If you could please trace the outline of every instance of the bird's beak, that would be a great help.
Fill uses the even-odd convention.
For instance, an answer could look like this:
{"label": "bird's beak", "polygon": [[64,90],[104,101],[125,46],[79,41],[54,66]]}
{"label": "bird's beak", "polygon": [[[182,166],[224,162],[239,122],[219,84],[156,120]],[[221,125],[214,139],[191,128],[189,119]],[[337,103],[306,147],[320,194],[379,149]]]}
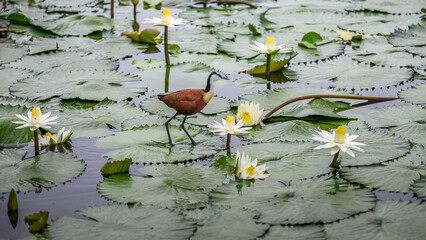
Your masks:
{"label": "bird's beak", "polygon": [[226,76],[228,75],[220,74],[219,76],[223,79],[228,80],[230,79]]}

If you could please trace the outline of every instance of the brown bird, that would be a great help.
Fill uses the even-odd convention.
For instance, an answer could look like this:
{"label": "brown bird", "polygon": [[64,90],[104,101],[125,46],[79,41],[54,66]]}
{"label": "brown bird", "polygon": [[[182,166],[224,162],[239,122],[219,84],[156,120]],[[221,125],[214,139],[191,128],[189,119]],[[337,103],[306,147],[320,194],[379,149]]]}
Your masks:
{"label": "brown bird", "polygon": [[214,83],[220,78],[212,78],[212,76],[216,75],[223,79],[228,80],[227,76],[221,74],[217,72],[212,72],[209,76],[207,80],[207,84],[205,89],[186,89],[175,92],[165,95],[160,95],[157,97],[167,105],[167,106],[176,110],[176,114],[166,121],[165,124],[168,136],[170,146],[173,146],[168,126],[170,121],[178,115],[183,115],[185,116],[182,122],[181,126],[184,131],[190,139],[193,145],[196,145],[196,143],[184,127],[185,121],[188,115],[193,115],[199,112],[207,105],[214,95]]}

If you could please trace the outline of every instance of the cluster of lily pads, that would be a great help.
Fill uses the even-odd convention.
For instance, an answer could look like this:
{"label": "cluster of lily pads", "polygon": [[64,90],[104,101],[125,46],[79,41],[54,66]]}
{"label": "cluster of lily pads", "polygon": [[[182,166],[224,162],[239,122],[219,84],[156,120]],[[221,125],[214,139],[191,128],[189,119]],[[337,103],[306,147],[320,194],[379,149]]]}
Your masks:
{"label": "cluster of lily pads", "polygon": [[[126,238],[175,239],[280,239],[284,238],[311,239],[419,239],[425,235],[424,224],[426,188],[425,137],[425,46],[426,26],[421,1],[375,1],[291,0],[238,2],[234,1],[201,1],[165,0],[161,1],[41,0],[28,1],[10,0],[5,10],[0,10],[0,30],[7,29],[7,37],[0,39],[0,77],[0,115],[0,192],[9,194],[10,219],[16,220],[20,192],[35,191],[65,183],[64,188],[70,187],[74,178],[86,173],[84,160],[71,155],[70,136],[75,143],[84,138],[95,138],[95,148],[103,150],[106,164],[98,167],[104,178],[93,185],[93,191],[110,200],[111,204],[75,209],[82,217],[63,216],[54,220],[44,211],[28,215],[25,221],[36,238],[106,239]],[[155,95],[190,88],[204,88],[208,74],[213,71],[227,73],[232,81],[219,90],[202,112],[187,118],[188,132],[198,144],[193,146],[175,119],[171,121],[170,133],[176,145],[172,148],[160,143],[168,141],[164,123],[176,113],[159,100]],[[372,106],[364,99],[311,98],[291,103],[269,116],[278,105],[306,95],[340,95],[353,97],[386,94],[401,99]],[[378,200],[378,192],[410,197],[412,201]],[[56,145],[34,151],[36,139],[43,145]],[[0,207],[6,207],[6,198],[1,196]],[[114,19],[110,19],[111,3],[114,8]],[[139,25],[138,17],[145,19]]]}

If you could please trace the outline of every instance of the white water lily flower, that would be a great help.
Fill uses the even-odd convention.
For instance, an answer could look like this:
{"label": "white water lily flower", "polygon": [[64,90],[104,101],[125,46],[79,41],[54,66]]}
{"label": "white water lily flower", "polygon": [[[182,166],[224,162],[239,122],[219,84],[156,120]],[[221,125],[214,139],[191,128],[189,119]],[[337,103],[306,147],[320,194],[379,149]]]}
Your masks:
{"label": "white water lily flower", "polygon": [[240,154],[238,150],[237,152],[236,161],[236,169],[235,174],[238,178],[243,179],[263,179],[269,176],[270,175],[264,172],[268,169],[267,168],[265,164],[258,166],[257,165],[257,159],[256,159],[252,162],[249,156],[244,154],[244,153]]}
{"label": "white water lily flower", "polygon": [[361,152],[364,152],[364,150],[357,146],[362,146],[367,144],[357,142],[353,142],[359,135],[350,135],[346,132],[346,128],[340,125],[335,132],[331,133],[323,130],[319,131],[316,131],[319,135],[312,134],[314,135],[311,139],[322,142],[327,143],[314,148],[315,149],[331,148],[331,155],[336,154],[340,150],[349,154],[350,156],[355,157],[353,150]]}
{"label": "white water lily flower", "polygon": [[288,53],[293,51],[292,48],[284,48],[285,43],[277,46],[273,37],[267,37],[266,44],[263,44],[259,42],[253,40],[251,44],[249,44],[249,49],[256,52],[263,54],[272,55],[279,53]]}
{"label": "white water lily flower", "polygon": [[46,137],[47,136],[50,138],[49,143],[50,145],[54,145],[62,143],[65,143],[71,137],[72,133],[72,129],[65,131],[65,129],[64,127],[60,129],[60,130],[56,136],[56,137],[54,136],[49,132],[46,133]]}
{"label": "white water lily flower", "polygon": [[176,18],[171,17],[170,10],[168,9],[164,9],[161,18],[154,17],[152,18],[145,18],[142,22],[142,23],[147,24],[151,24],[155,26],[165,26],[174,28],[176,26],[181,25],[185,25],[185,24],[190,22],[186,20],[180,18],[174,19]]}
{"label": "white water lily flower", "polygon": [[216,120],[214,124],[209,124],[208,127],[213,129],[208,130],[215,133],[219,133],[221,135],[231,134],[233,134],[231,135],[249,133],[246,131],[252,128],[250,127],[241,127],[244,125],[242,120],[238,121],[238,123],[236,124],[233,116],[227,116],[227,119],[222,119],[222,124],[218,123]]}
{"label": "white water lily flower", "polygon": [[[51,145],[50,142],[50,137],[46,135],[39,135],[39,144],[42,146],[46,146]],[[33,145],[34,144],[34,140],[32,140]]]}
{"label": "white water lily flower", "polygon": [[15,114],[15,116],[24,121],[13,121],[12,123],[18,124],[22,124],[22,126],[18,126],[17,129],[28,127],[29,127],[31,131],[34,131],[40,128],[45,128],[47,129],[52,127],[48,125],[52,125],[58,123],[56,122],[52,122],[58,118],[57,116],[50,117],[51,113],[52,112],[49,112],[43,115],[40,110],[40,107],[36,107],[38,108],[33,108],[32,111],[28,111],[27,115],[29,116],[27,118],[26,116],[19,114]]}
{"label": "white water lily flower", "polygon": [[250,126],[250,125],[254,125],[260,122],[264,109],[260,109],[260,105],[255,103],[253,100],[249,105],[249,102],[245,101],[238,106],[237,117],[238,120],[242,120],[244,124]]}

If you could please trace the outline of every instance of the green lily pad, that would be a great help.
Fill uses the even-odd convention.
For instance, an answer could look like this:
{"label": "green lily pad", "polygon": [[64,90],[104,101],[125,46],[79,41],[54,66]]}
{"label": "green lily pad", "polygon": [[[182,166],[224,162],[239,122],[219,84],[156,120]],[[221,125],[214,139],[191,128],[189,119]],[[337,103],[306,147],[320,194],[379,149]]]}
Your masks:
{"label": "green lily pad", "polygon": [[374,1],[364,1],[359,5],[357,5],[353,6],[353,10],[366,10],[383,12],[392,13],[417,13],[421,11],[422,7],[425,5],[418,1],[414,0],[391,1],[383,0],[376,0]]}
{"label": "green lily pad", "polygon": [[77,212],[81,215],[87,217],[86,219],[66,217],[62,217],[51,222],[48,228],[44,234],[47,238],[52,239],[60,238],[85,239],[89,236],[93,239],[117,239],[121,238],[132,239],[188,239],[194,231],[196,226],[193,222],[184,219],[178,212],[167,209],[148,206],[137,205],[132,207],[125,205],[117,204],[119,205],[106,205],[91,207]]}
{"label": "green lily pad", "polygon": [[34,75],[35,74],[29,71],[11,68],[0,68],[0,76],[7,76],[7,78],[3,79],[2,78],[2,83],[0,86],[0,96],[10,96],[9,91],[9,87],[19,80],[24,79],[30,77]]}
{"label": "green lily pad", "polygon": [[256,77],[245,77],[247,78],[242,78],[235,80],[234,81],[235,85],[236,83],[238,87],[242,89],[251,89],[256,87],[260,85],[266,85],[268,82],[268,80],[262,78]]}
{"label": "green lily pad", "polygon": [[409,88],[398,93],[398,96],[405,101],[417,104],[426,104],[426,97],[424,93],[426,92],[426,84],[422,84],[411,88]]}
{"label": "green lily pad", "polygon": [[288,187],[280,183],[272,180],[258,181],[251,185],[238,189],[235,182],[216,188],[211,194],[211,200],[214,205],[227,206],[249,209],[259,211],[261,215],[257,222],[273,224],[303,224],[320,222],[323,223],[331,222],[348,217],[355,214],[369,210],[374,206],[374,194],[365,189],[360,189],[342,180],[322,177],[320,178],[291,182]]}
{"label": "green lily pad", "polygon": [[167,207],[196,208],[203,206],[208,202],[208,194],[216,187],[228,182],[226,173],[221,170],[205,166],[187,165],[162,165],[158,166],[150,166],[138,170],[149,176],[145,177],[123,174],[117,174],[110,177],[98,185],[98,189],[103,196],[109,199],[122,203],[134,203],[151,204],[156,206]]}
{"label": "green lily pad", "polygon": [[351,46],[347,46],[345,50],[345,54],[349,56],[357,59],[358,61],[375,64],[376,65],[399,66],[411,66],[418,67],[424,65],[424,59],[420,56],[406,52],[403,48],[399,47],[400,48],[395,47],[388,43],[386,38],[382,37],[374,37],[363,40],[360,44],[351,43],[353,44]]}
{"label": "green lily pad", "polygon": [[[235,101],[230,105],[234,106],[238,106],[241,102],[246,101],[250,102],[254,101],[260,105],[260,107],[265,109],[265,112],[268,112],[279,105],[287,101],[301,96],[321,94],[342,95],[353,95],[346,92],[338,91],[329,89],[313,88],[283,88],[281,89],[269,90],[257,93],[244,95],[238,98],[240,100]],[[304,117],[313,115],[317,115],[340,118],[346,118],[346,117],[336,114],[336,111],[345,109],[349,107],[348,103],[353,103],[360,102],[360,100],[338,99],[308,99],[304,100],[298,101],[282,108],[272,116]],[[362,103],[365,100],[361,100]]]}
{"label": "green lily pad", "polygon": [[11,41],[0,39],[1,54],[0,55],[0,64],[3,64],[11,62],[16,60],[20,58],[25,54],[26,50],[25,48],[14,44]]}
{"label": "green lily pad", "polygon": [[100,0],[78,0],[70,2],[71,1],[63,0],[45,0],[41,2],[40,1],[40,6],[48,7],[53,6],[66,8],[64,7],[77,7],[86,5],[91,4],[95,4],[101,2]]}
{"label": "green lily pad", "polygon": [[265,224],[256,224],[255,219],[260,216],[256,211],[242,210],[235,208],[213,207],[211,208],[205,208],[202,210],[198,209],[186,211],[184,213],[187,218],[195,220],[198,226],[195,235],[190,239],[256,239],[256,237],[260,237],[268,229],[269,225]]}
{"label": "green lily pad", "polygon": [[417,143],[426,146],[426,135],[424,134],[426,130],[426,124],[421,122],[409,122],[395,127],[389,128],[391,129],[387,132],[390,134],[394,134],[408,140],[413,143]]}
{"label": "green lily pad", "polygon": [[6,103],[0,103],[0,129],[1,135],[0,142],[0,146],[15,146],[24,144],[29,142],[34,138],[33,132],[31,132],[29,128],[15,129],[20,125],[12,123],[12,121],[16,121],[20,120],[14,114],[21,114],[25,116],[30,109],[30,107],[23,106],[19,104],[17,105],[11,105],[8,100]]}
{"label": "green lily pad", "polygon": [[79,176],[85,168],[85,166],[83,162],[69,155],[51,152],[25,159],[22,159],[26,153],[11,149],[5,149],[0,152],[1,157],[0,164],[1,179],[0,180],[0,192],[7,192],[13,188],[17,191],[24,191],[35,190],[39,187],[52,187],[60,183],[63,183]]}
{"label": "green lily pad", "polygon": [[179,162],[191,160],[215,154],[219,149],[223,148],[224,143],[221,138],[210,134],[206,134],[200,130],[188,127],[186,128],[190,134],[197,143],[194,147],[185,133],[174,126],[169,127],[170,133],[172,140],[176,144],[173,148],[159,143],[164,142],[168,142],[167,132],[164,126],[152,126],[150,127],[145,127],[134,130],[117,133],[113,136],[97,140],[97,146],[104,148],[126,147],[128,148],[113,151],[105,154],[107,157],[118,160],[120,159],[131,158],[133,162],[140,163],[152,163]]}
{"label": "green lily pad", "polygon": [[412,188],[412,191],[416,193],[417,197],[418,197],[424,200],[426,199],[426,177],[422,176],[419,180],[415,181]]}
{"label": "green lily pad", "polygon": [[249,134],[245,135],[246,138],[255,142],[260,142],[293,141],[299,141],[310,140],[312,133],[318,129],[314,125],[304,121],[296,120],[292,120],[294,121],[278,122],[274,123],[263,126],[256,126],[250,130]]}
{"label": "green lily pad", "polygon": [[[187,63],[189,64],[185,64],[173,65],[170,67],[169,78],[166,84],[165,79],[167,72],[166,68],[161,68],[149,69],[141,71],[136,74],[142,79],[142,84],[147,87],[150,92],[152,91],[157,93],[168,92],[172,92],[184,89],[204,89],[207,83],[208,76],[213,69],[205,66],[206,65]],[[170,61],[173,63],[173,60]]]}
{"label": "green lily pad", "polygon": [[[146,89],[142,87],[138,78],[132,75],[125,74],[114,71],[72,71],[65,75],[61,72],[55,71],[42,74],[20,81],[12,86],[10,90],[13,95],[23,98],[27,98],[33,100],[45,100],[54,97],[58,97],[62,99],[69,99],[78,98],[83,100],[100,101],[107,99],[119,101],[134,97],[146,91]],[[45,85],[49,86],[49,92],[39,88],[40,85]]]}
{"label": "green lily pad", "polygon": [[36,20],[32,21],[33,24],[47,30],[51,31],[56,34],[61,35],[68,35],[75,36],[88,35],[96,31],[112,30],[114,26],[114,20],[103,16],[81,15],[70,15],[65,17],[49,21],[44,21]]}
{"label": "green lily pad", "polygon": [[70,71],[71,69],[86,70],[115,70],[118,66],[118,64],[106,58],[95,55],[85,55],[73,52],[58,52],[54,53],[42,54],[38,55],[24,56],[22,59],[5,66],[22,69],[31,70],[35,72],[40,72],[59,71],[63,73],[65,71]]}
{"label": "green lily pad", "polygon": [[409,51],[411,47],[417,47],[423,51],[424,51],[425,42],[423,40],[426,36],[426,21],[422,21],[423,24],[419,24],[410,26],[408,30],[399,29],[394,32],[389,39],[389,43],[397,47],[403,47]]}
{"label": "green lily pad", "polygon": [[302,239],[317,240],[321,240],[326,239],[326,235],[324,229],[320,227],[316,226],[285,226],[275,225],[270,228],[265,236],[260,239],[269,240],[278,240],[282,239],[295,240]]}
{"label": "green lily pad", "polygon": [[125,120],[146,115],[148,114],[134,105],[123,103],[113,103],[108,101],[104,101],[96,104],[92,107],[88,108],[81,108],[74,106],[64,107],[56,105],[48,105],[49,111],[52,111],[52,116],[59,116],[59,125],[52,126],[52,131],[57,132],[61,127],[65,127],[67,129],[72,128],[73,132],[73,137],[98,137],[110,135],[114,133],[111,129],[111,127],[121,131],[121,123]]}
{"label": "green lily pad", "polygon": [[210,33],[208,29],[200,29],[196,28],[194,29],[183,29],[176,31],[170,31],[169,34],[170,44],[178,44],[182,51],[194,52],[201,53],[210,53],[214,54],[217,53],[216,46],[219,41],[218,37]]}
{"label": "green lily pad", "polygon": [[132,162],[132,160],[127,158],[123,160],[112,161],[114,162],[108,162],[103,165],[100,171],[103,176],[106,176],[119,173],[128,173],[129,171],[130,166]]}
{"label": "green lily pad", "polygon": [[350,58],[348,57],[339,57],[339,58],[322,63],[305,66],[303,65],[296,65],[292,66],[288,69],[284,70],[284,75],[290,79],[302,82],[315,83],[330,80],[334,81],[331,86],[338,88],[358,89],[362,88],[381,87],[399,84],[411,78],[413,71],[409,69],[403,68],[377,67],[372,67],[362,63],[358,63]]}
{"label": "green lily pad", "polygon": [[402,105],[400,106],[391,106],[372,110],[365,119],[368,125],[373,128],[384,127],[388,127],[399,126],[408,123],[423,123],[426,118],[426,109],[420,106],[416,105]]}
{"label": "green lily pad", "polygon": [[[314,150],[312,149],[323,143],[287,143],[283,143],[273,143],[253,144],[239,147],[235,149],[246,153],[253,158],[258,158],[260,162],[279,160],[284,160],[283,167],[290,162],[297,168],[299,163],[317,166],[317,165],[325,167],[331,162],[332,158],[330,154],[330,149]],[[350,131],[350,135],[359,135],[356,141],[367,144],[361,148],[366,152],[362,153],[356,152],[356,157],[353,158],[346,154],[342,154],[342,160],[341,165],[346,166],[358,166],[375,164],[394,159],[403,156],[409,151],[410,147],[408,143],[399,137],[389,135],[385,133],[363,130]],[[316,160],[309,163],[304,161],[310,161],[309,156]],[[301,170],[299,174],[309,174],[307,170],[305,173]],[[293,174],[285,172],[293,177]],[[301,160],[294,160],[301,158]],[[295,170],[292,171],[296,174]],[[307,135],[310,137],[313,135]]]}
{"label": "green lily pad", "polygon": [[330,239],[373,239],[372,238],[381,240],[388,239],[421,239],[426,233],[423,222],[424,216],[426,212],[426,206],[420,203],[393,201],[378,201],[373,212],[366,213],[328,225],[324,226],[327,233],[327,238]]}
{"label": "green lily pad", "polygon": [[410,192],[410,189],[416,179],[417,180],[426,175],[426,166],[423,161],[426,153],[424,149],[417,148],[413,150],[406,156],[395,161],[378,165],[365,167],[349,168],[343,169],[343,175],[346,179],[374,188],[382,190],[402,192]]}

